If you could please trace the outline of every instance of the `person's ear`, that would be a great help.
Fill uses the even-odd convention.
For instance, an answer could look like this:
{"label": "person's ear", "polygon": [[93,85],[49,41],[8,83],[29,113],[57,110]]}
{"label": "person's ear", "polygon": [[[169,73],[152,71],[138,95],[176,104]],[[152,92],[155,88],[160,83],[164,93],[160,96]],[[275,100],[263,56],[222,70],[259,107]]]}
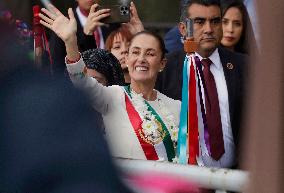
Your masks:
{"label": "person's ear", "polygon": [[125,56],[125,63],[128,69],[129,54],[128,51]]}
{"label": "person's ear", "polygon": [[186,26],[184,22],[180,22],[178,25],[179,30],[182,36],[185,37],[186,35]]}

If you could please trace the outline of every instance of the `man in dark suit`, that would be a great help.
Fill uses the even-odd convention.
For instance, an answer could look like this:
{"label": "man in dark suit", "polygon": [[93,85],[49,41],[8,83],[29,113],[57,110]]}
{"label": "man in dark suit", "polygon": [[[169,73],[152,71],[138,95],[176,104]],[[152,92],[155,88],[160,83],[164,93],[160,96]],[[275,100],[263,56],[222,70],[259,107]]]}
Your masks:
{"label": "man in dark suit", "polygon": [[[200,135],[199,142],[201,149],[198,164],[201,165],[216,167],[234,167],[237,162],[236,152],[238,148],[239,140],[239,132],[241,120],[243,98],[244,92],[244,74],[246,61],[246,57],[244,55],[233,53],[227,50],[218,47],[222,36],[220,4],[218,0],[192,0],[185,5],[182,17],[183,22],[188,17],[193,20],[193,36],[198,45],[198,48],[195,54],[200,60],[205,59],[210,59],[211,61],[210,70],[214,77],[216,84],[216,88],[218,95],[219,105],[225,152],[219,160],[215,160],[210,157],[206,151],[204,139]],[[168,57],[168,62],[166,67],[158,78],[156,86],[157,89],[168,96],[175,99],[181,99],[182,91],[182,77],[183,63],[185,56],[185,52],[181,50],[171,53]],[[180,32],[185,36],[186,32],[186,28],[184,23],[180,23]]]}

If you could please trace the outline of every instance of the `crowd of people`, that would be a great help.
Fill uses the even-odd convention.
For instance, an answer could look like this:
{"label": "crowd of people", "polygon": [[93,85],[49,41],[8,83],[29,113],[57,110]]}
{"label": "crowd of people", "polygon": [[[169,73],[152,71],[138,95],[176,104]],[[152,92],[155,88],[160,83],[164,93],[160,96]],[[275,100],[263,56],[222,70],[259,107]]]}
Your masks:
{"label": "crowd of people", "polygon": [[[42,8],[39,15],[41,24],[52,31],[49,41],[51,53],[54,63],[53,69],[58,74],[64,76],[66,69],[74,86],[85,93],[89,103],[100,115],[96,115],[97,122],[94,129],[102,128],[112,156],[122,158],[163,161],[182,163],[182,148],[186,153],[186,163],[209,167],[232,168],[238,168],[241,134],[241,128],[246,90],[246,83],[250,50],[256,45],[249,17],[246,8],[242,2],[238,0],[223,1],[215,0],[198,0],[182,1],[179,24],[164,39],[158,34],[145,30],[134,3],[130,2],[130,19],[129,23],[105,25],[101,20],[110,16],[110,9],[98,9],[99,4],[94,1],[77,0],[77,6],[68,10],[68,16],[64,16],[56,7],[50,4],[47,8]],[[188,38],[192,38],[196,48],[193,53],[186,53],[182,45]],[[191,29],[193,37],[188,37],[188,20],[192,21]],[[172,50],[168,51],[168,40],[175,44]],[[71,106],[79,98],[69,99]],[[182,133],[184,122],[186,126],[186,132]],[[67,116],[63,121],[69,121]],[[76,119],[73,115],[69,119]]]}

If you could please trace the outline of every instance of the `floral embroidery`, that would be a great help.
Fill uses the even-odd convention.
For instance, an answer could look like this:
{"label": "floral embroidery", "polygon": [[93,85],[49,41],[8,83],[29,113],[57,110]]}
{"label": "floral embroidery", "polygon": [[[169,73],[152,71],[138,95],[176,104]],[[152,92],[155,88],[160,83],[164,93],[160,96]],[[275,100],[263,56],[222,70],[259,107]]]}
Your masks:
{"label": "floral embroidery", "polygon": [[[143,140],[153,145],[162,142],[166,135],[166,131],[163,130],[161,124],[152,113],[148,109],[148,107],[142,94],[138,94],[132,90],[131,89],[131,93],[132,99],[131,100],[133,105],[140,116],[142,120],[142,131],[140,131],[140,135]],[[178,132],[178,128],[174,116],[170,113],[161,99],[158,99],[158,105],[161,111],[161,117],[163,117],[163,121],[167,128],[170,134],[172,140],[174,144],[174,148],[176,145]]]}

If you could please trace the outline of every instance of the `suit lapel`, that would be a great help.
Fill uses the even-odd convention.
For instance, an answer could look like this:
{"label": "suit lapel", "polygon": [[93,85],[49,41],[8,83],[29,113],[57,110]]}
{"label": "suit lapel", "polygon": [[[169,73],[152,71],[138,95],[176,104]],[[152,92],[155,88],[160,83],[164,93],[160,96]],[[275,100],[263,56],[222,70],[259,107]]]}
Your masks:
{"label": "suit lapel", "polygon": [[238,80],[236,80],[236,71],[237,69],[234,63],[234,62],[227,51],[221,48],[218,48],[221,61],[223,68],[225,78],[227,86],[228,94],[229,105],[230,117],[231,122],[232,122],[234,109],[235,108],[234,103],[235,105],[235,100],[236,95],[237,85]]}

